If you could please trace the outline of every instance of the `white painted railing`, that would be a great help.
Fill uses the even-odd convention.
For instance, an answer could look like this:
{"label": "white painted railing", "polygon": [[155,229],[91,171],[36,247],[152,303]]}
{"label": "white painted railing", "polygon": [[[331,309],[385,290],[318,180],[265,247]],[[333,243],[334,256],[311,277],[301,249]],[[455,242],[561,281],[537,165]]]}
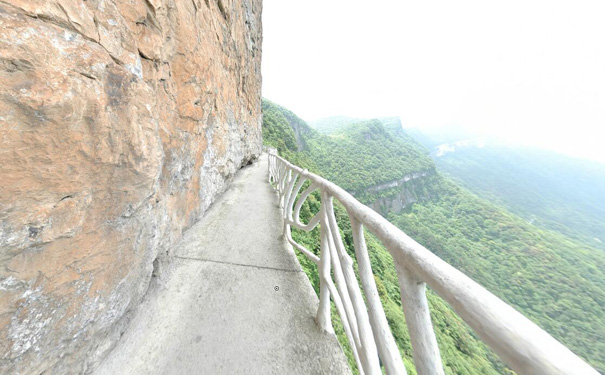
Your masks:
{"label": "white painted railing", "polygon": [[[597,371],[528,319],[465,275],[442,260],[338,186],[283,159],[269,150],[269,181],[277,190],[284,220],[284,233],[289,243],[318,265],[320,281],[320,300],[316,321],[323,331],[333,332],[330,315],[330,297],[335,302],[360,373],[368,375],[381,374],[379,358],[388,375],[407,373],[391,332],[376,288],[364,236],[364,227],[377,237],[393,257],[400,285],[402,305],[412,345],[414,362],[420,375],[444,374],[438,347],[431,321],[425,291],[427,284],[450,305],[459,316],[518,374],[537,375],[555,374],[559,375],[582,374],[598,375]],[[354,272],[352,259],[346,252],[334,213],[333,202],[335,197],[347,210],[353,234],[355,251],[363,294]],[[319,257],[292,239],[291,226],[308,232],[313,229],[320,224],[321,252]],[[319,191],[321,198],[321,210],[307,223],[300,222],[299,213],[304,202],[313,191]],[[301,192],[306,180],[311,185]]]}

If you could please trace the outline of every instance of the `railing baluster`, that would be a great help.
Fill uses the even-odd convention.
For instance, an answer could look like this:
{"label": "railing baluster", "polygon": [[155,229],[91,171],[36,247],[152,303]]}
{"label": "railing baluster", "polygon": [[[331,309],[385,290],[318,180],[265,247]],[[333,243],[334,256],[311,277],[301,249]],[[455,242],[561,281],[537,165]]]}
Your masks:
{"label": "railing baluster", "polygon": [[[288,221],[292,222],[294,221],[293,216],[293,212],[294,202],[301,189],[303,185],[307,180],[304,176],[300,176],[296,185],[290,194],[287,206],[288,209],[286,213],[285,217]],[[298,212],[297,215],[298,217]]]}
{"label": "railing baluster", "polygon": [[292,175],[292,170],[290,169],[286,169],[285,168],[281,186],[280,203],[280,207],[285,210],[285,199],[287,192],[287,188],[291,179]]}
{"label": "railing baluster", "polygon": [[360,343],[359,352],[361,360],[364,366],[364,370],[366,374],[381,374],[380,367],[376,345],[373,339],[373,334],[368,315],[357,279],[354,273],[352,260],[345,250],[337,223],[334,214],[334,210],[332,197],[326,194],[328,198],[325,204],[330,230],[333,236],[336,251],[341,265],[344,278],[355,313],[359,332],[359,339]]}
{"label": "railing baluster", "polygon": [[278,183],[277,185],[278,189],[277,189],[281,197],[282,189],[282,184],[284,172],[286,169],[286,165],[282,162],[280,161],[277,165],[277,175]]}
{"label": "railing baluster", "polygon": [[430,318],[430,314],[426,297],[426,283],[419,279],[402,264],[395,259],[397,273],[400,286],[402,305],[412,345],[414,363],[419,374],[443,375],[444,373],[440,355],[432,323]]}
{"label": "railing baluster", "polygon": [[276,157],[275,160],[274,170],[275,176],[275,186],[279,194],[280,187],[279,185],[281,182],[281,170],[284,164]]}
{"label": "railing baluster", "polygon": [[318,257],[303,246],[297,243],[293,240],[290,232],[288,231],[286,234],[288,242],[305,255],[312,261],[316,264],[319,265],[320,261],[320,258]]}
{"label": "railing baluster", "polygon": [[279,194],[279,186],[280,174],[280,170],[282,163],[279,159],[275,158],[275,162],[273,167],[274,173],[275,188],[278,192]]}
{"label": "railing baluster", "polygon": [[300,221],[300,211],[302,206],[304,202],[311,193],[318,188],[316,184],[312,183],[300,196],[298,201],[296,203],[293,216],[294,223],[298,229],[308,231],[312,230],[315,226],[321,219],[321,214],[319,213],[314,216],[305,226]]}
{"label": "railing baluster", "polygon": [[[343,292],[348,299],[348,293],[345,288],[344,293],[331,279],[327,279],[329,284],[333,299],[342,322],[351,350],[352,350],[357,367],[360,374],[364,374],[364,367],[359,354],[359,338],[357,337],[358,333],[353,331],[353,327],[357,328],[357,322],[354,316],[352,307],[349,299],[349,306],[346,308],[342,296]],[[342,283],[342,277],[341,272],[336,277],[339,267],[339,266],[334,265],[334,269],[335,279],[341,280],[336,283]],[[334,262],[334,260],[337,256],[333,247],[334,245],[329,243],[331,260]],[[348,318],[351,316],[352,320]]]}
{"label": "railing baluster", "polygon": [[[343,303],[344,310],[347,318],[350,323],[352,333],[354,341],[352,343],[356,348],[360,348],[362,345],[359,336],[359,331],[357,319],[349,291],[347,287],[345,278],[344,277],[340,260],[336,251],[336,247],[334,243],[333,234],[329,232],[328,236],[330,253],[335,284],[340,297]],[[331,231],[328,225],[327,232]]]}
{"label": "railing baluster", "polygon": [[363,230],[363,225],[357,220],[353,214],[349,213],[353,236],[359,274],[368,307],[368,311],[374,337],[380,357],[385,368],[387,375],[403,374],[407,373],[394,338],[390,330],[380,298],[378,293],[371,266]]}
{"label": "railing baluster", "polygon": [[267,163],[268,179],[270,185],[272,181],[272,177],[273,173],[272,173],[273,155],[270,153],[268,153],[268,165]]}
{"label": "railing baluster", "polygon": [[286,238],[289,243],[304,254],[315,263],[319,265],[320,259],[318,257],[303,246],[294,241],[291,234],[291,226],[293,225],[295,228],[307,231],[312,230],[317,224],[321,218],[321,212],[315,215],[308,223],[303,225],[300,221],[299,215],[300,213],[300,208],[306,199],[317,187],[313,184],[301,194],[294,210],[294,213],[292,207],[300,190],[307,179],[304,177],[300,177],[295,187],[291,193],[288,202],[286,206],[284,223]]}
{"label": "railing baluster", "polygon": [[291,197],[294,187],[296,181],[299,176],[299,173],[294,171],[289,173],[289,179],[288,183],[284,197],[284,201],[283,218],[286,224],[290,215],[291,217]]}
{"label": "railing baluster", "polygon": [[318,266],[319,270],[320,284],[320,300],[318,310],[316,317],[316,322],[321,329],[326,332],[334,333],[330,316],[330,292],[327,280],[330,279],[330,253],[328,243],[328,232],[326,229],[327,225],[326,214],[326,209],[324,201],[324,194],[322,194],[321,214],[322,218],[320,231],[321,241],[321,251],[320,262]]}

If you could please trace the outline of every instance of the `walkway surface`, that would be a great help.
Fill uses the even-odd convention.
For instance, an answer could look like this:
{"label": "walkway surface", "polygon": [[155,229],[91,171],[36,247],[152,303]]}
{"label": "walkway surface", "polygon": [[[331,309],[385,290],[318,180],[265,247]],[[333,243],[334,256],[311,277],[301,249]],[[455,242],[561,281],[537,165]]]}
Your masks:
{"label": "walkway surface", "polygon": [[115,374],[350,374],[347,362],[335,336],[320,332],[314,321],[318,299],[291,249],[287,248],[282,237],[282,221],[277,203],[277,195],[267,181],[267,157],[265,153],[259,161],[239,171],[229,189],[213,205],[202,220],[189,229],[175,251],[174,269],[158,288],[146,297],[118,344],[97,370],[96,375]]}

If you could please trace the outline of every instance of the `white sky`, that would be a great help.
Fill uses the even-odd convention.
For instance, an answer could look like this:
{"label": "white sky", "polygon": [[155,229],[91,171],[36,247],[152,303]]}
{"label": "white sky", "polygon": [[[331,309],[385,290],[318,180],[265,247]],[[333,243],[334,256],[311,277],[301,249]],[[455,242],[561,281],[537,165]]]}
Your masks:
{"label": "white sky", "polygon": [[292,110],[305,120],[341,115],[364,118],[400,114],[405,127],[437,127],[456,124],[477,132],[551,149],[577,156],[605,161],[605,2],[601,0],[496,1],[322,0],[264,0],[263,19],[263,96]]}

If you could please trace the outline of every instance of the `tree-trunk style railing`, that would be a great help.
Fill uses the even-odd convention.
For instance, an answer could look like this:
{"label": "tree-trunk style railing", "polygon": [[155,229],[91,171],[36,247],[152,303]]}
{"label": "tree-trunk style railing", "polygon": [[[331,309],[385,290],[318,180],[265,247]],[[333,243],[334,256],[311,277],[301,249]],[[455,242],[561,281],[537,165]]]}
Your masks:
{"label": "tree-trunk style railing", "polygon": [[[412,345],[414,363],[420,375],[444,374],[443,368],[426,298],[425,289],[427,284],[451,306],[454,310],[505,363],[518,374],[544,375],[599,374],[596,370],[520,313],[462,273],[439,258],[367,206],[363,205],[343,189],[323,178],[293,165],[269,150],[269,181],[277,190],[284,221],[284,234],[290,244],[318,265],[320,284],[320,299],[316,322],[323,331],[333,332],[330,314],[330,297],[334,303],[339,314],[360,374],[370,375],[381,374],[380,362],[388,375],[407,374],[397,346],[391,332],[377,291],[364,236],[364,227],[381,241],[393,258],[400,286],[402,306]],[[346,251],[335,216],[333,204],[334,199],[338,200],[346,210],[351,224],[361,290],[353,266],[353,261]],[[312,230],[320,224],[321,251],[319,257],[292,239],[291,227],[306,231]],[[319,191],[321,198],[321,210],[307,223],[300,222],[300,212],[303,204],[313,191]],[[306,181],[310,185],[301,192]]]}

